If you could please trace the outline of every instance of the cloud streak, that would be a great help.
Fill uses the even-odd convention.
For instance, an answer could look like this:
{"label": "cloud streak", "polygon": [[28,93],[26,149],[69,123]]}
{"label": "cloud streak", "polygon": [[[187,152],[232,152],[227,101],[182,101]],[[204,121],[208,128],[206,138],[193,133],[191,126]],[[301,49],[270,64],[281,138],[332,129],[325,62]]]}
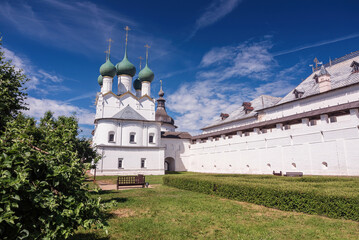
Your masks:
{"label": "cloud streak", "polygon": [[218,21],[234,10],[242,0],[213,0],[211,3],[205,10],[202,14],[196,21],[195,26],[190,35],[187,39],[187,41],[193,37],[194,37],[197,32],[201,29],[211,25]]}
{"label": "cloud streak", "polygon": [[74,52],[80,53],[89,57],[93,57],[94,53],[105,55],[103,53],[107,46],[106,40],[110,37],[115,41],[113,47],[112,56],[121,60],[124,49],[124,32],[123,27],[128,25],[135,30],[131,32],[129,39],[129,51],[136,56],[144,55],[145,49],[142,47],[147,43],[149,44],[154,43],[151,49],[151,59],[168,54],[168,49],[173,48],[170,41],[157,37],[150,33],[141,30],[141,26],[134,20],[130,17],[87,1],[71,1],[49,0],[36,2],[34,1],[11,1],[5,0],[0,3],[0,16],[4,22],[10,24],[22,34],[32,39],[48,45]]}
{"label": "cloud streak", "polygon": [[359,37],[359,33],[355,33],[357,34],[352,34],[350,35],[337,38],[330,40],[321,41],[319,42],[306,45],[295,48],[288,50],[280,51],[276,53],[272,53],[274,57],[288,54],[296,52],[303,50],[312,48],[326,45],[330,44],[347,40]]}

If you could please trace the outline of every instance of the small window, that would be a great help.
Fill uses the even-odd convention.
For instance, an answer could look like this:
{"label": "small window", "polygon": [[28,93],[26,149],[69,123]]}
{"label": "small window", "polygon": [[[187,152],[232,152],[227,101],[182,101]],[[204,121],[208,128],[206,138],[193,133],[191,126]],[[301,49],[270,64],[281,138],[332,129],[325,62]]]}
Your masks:
{"label": "small window", "polygon": [[145,158],[141,158],[141,168],[145,168],[146,166],[146,159]]}
{"label": "small window", "polygon": [[291,128],[290,125],[285,125],[284,128],[285,130],[289,130]]}
{"label": "small window", "polygon": [[355,61],[353,61],[350,66],[351,68],[352,66],[352,73],[356,73],[359,72],[359,63]]}
{"label": "small window", "polygon": [[314,126],[317,125],[317,121],[315,120],[310,120],[309,124],[310,126]]}
{"label": "small window", "polygon": [[335,116],[331,116],[329,119],[330,123],[334,123],[337,122],[337,117]]}
{"label": "small window", "polygon": [[297,167],[296,163],[292,163],[291,166],[292,164],[292,169],[296,169]]}
{"label": "small window", "polygon": [[123,158],[118,158],[118,168],[121,169],[123,168]]}
{"label": "small window", "polygon": [[245,131],[244,136],[250,136],[250,132],[246,132]]}
{"label": "small window", "polygon": [[266,129],[261,129],[261,133],[263,133],[263,134],[268,132],[268,130]]}
{"label": "small window", "polygon": [[149,143],[154,143],[154,134],[150,134],[149,137]]}
{"label": "small window", "polygon": [[267,167],[270,168],[271,168],[271,164],[269,163],[267,163]]}
{"label": "small window", "polygon": [[135,133],[131,132],[133,133],[130,133],[130,143],[135,143]]}
{"label": "small window", "polygon": [[114,133],[112,132],[110,132],[108,136],[108,142],[114,142]]}
{"label": "small window", "polygon": [[326,162],[322,162],[322,165],[323,169],[327,169],[328,167],[328,163]]}
{"label": "small window", "polygon": [[233,136],[234,135],[228,135],[228,137],[230,140]]}

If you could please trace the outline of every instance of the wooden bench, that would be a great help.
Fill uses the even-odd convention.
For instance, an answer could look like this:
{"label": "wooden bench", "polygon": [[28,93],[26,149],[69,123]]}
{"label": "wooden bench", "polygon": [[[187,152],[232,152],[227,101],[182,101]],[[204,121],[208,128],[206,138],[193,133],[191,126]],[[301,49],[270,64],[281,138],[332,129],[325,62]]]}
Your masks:
{"label": "wooden bench", "polygon": [[143,189],[146,185],[148,188],[148,183],[145,182],[145,176],[143,175],[140,175],[136,176],[118,176],[117,181],[117,191],[119,188],[119,186],[129,186],[138,185],[142,185]]}
{"label": "wooden bench", "polygon": [[278,173],[277,174],[274,170],[273,173],[273,175],[278,176],[282,176],[282,171],[281,171]]}
{"label": "wooden bench", "polygon": [[285,172],[287,173],[283,176],[292,177],[303,177],[303,172]]}

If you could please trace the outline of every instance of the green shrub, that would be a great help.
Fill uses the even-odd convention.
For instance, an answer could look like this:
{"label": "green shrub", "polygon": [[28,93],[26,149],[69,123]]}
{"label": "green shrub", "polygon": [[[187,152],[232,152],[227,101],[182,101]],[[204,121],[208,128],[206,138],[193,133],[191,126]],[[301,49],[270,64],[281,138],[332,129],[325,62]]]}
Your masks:
{"label": "green shrub", "polygon": [[359,178],[315,177],[291,178],[266,176],[220,175],[193,175],[191,176],[165,176],[163,180],[165,185],[187,190],[208,194],[211,194],[230,199],[247,202],[287,211],[294,211],[312,214],[324,215],[333,218],[344,218],[359,221]]}
{"label": "green shrub", "polygon": [[85,173],[91,163],[85,163],[87,157],[95,154],[93,149],[84,150],[85,145],[82,140],[77,138],[78,132],[77,120],[73,117],[60,117],[56,119],[52,117],[51,113],[47,113],[37,126],[34,119],[19,116],[13,121],[7,123],[4,133],[0,135],[0,239],[67,239],[79,227],[89,228],[94,225],[98,227],[104,227],[105,217],[100,199],[92,198],[84,181]]}

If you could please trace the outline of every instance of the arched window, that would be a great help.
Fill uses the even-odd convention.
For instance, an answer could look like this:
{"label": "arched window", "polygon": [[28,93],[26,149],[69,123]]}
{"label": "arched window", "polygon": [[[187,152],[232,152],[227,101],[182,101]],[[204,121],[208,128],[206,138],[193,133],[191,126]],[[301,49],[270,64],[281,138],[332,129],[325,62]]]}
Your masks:
{"label": "arched window", "polygon": [[114,142],[114,136],[115,136],[114,132],[109,132],[108,135],[108,142]]}
{"label": "arched window", "polygon": [[297,167],[296,163],[292,163],[292,168],[294,169],[298,168]]}

